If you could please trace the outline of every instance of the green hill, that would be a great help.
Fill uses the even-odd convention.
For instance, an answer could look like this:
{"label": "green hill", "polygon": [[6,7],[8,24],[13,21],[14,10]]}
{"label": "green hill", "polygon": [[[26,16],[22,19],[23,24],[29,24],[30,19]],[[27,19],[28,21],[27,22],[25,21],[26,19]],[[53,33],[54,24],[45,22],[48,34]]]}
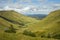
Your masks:
{"label": "green hill", "polygon": [[[16,25],[24,26],[30,23],[34,23],[35,21],[38,21],[36,19],[33,18],[27,17],[27,16],[18,13],[12,10],[11,11],[0,11],[0,23],[4,25],[7,26],[7,22],[10,25],[11,23]],[[4,23],[2,21],[4,21]],[[5,23],[5,24],[4,23]]]}
{"label": "green hill", "polygon": [[56,11],[51,12],[47,17],[40,21],[40,22],[33,25],[35,28],[37,25],[38,29],[37,31],[36,29],[36,32],[38,35],[39,36],[47,37],[52,38],[60,39],[60,10],[56,10]]}
{"label": "green hill", "polygon": [[[22,34],[23,32],[27,27],[27,25],[32,24],[37,22],[39,21],[33,18],[31,18],[16,12],[12,10],[10,11],[0,11],[0,33],[1,31],[0,36],[0,40],[23,40],[21,39],[25,40],[22,38],[26,37]],[[30,38],[28,37],[26,38],[24,39],[26,40]]]}
{"label": "green hill", "polygon": [[56,40],[60,39],[60,10],[57,10],[50,13],[47,17],[42,20],[37,20],[33,18],[28,17],[24,15],[23,15],[11,10],[12,11],[0,11],[0,40]]}
{"label": "green hill", "polygon": [[[57,10],[52,12],[47,16],[49,17],[47,17],[43,20],[42,25],[44,25],[45,26],[44,29],[45,29],[47,34],[49,34],[50,37],[60,39],[60,10]],[[44,22],[44,23],[43,24],[43,22]],[[42,27],[43,27],[44,26],[42,26]]]}

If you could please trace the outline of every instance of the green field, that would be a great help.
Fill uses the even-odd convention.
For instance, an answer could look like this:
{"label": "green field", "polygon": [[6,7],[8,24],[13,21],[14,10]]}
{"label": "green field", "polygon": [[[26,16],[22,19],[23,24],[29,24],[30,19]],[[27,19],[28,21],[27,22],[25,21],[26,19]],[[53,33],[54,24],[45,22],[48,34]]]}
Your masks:
{"label": "green field", "polygon": [[0,40],[60,40],[60,10],[57,10],[52,12],[46,17],[42,20],[38,20],[34,18],[29,17],[16,12],[12,10],[10,11],[0,11]]}

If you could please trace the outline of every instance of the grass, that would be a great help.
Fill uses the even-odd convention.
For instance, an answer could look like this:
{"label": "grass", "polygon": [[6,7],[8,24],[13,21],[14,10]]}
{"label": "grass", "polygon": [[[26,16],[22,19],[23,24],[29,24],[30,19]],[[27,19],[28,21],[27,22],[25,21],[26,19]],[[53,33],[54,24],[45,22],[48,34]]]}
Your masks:
{"label": "grass", "polygon": [[[0,18],[0,40],[60,40],[60,10],[56,10],[56,11],[51,12],[47,17],[42,20],[36,20],[35,18],[31,18],[24,15],[18,13],[14,11],[0,11],[0,16],[3,16],[1,17]],[[5,32],[5,28],[7,28],[11,27],[12,24],[13,26],[13,28],[17,29],[16,32],[17,33],[11,33]],[[34,36],[36,37],[31,37]],[[5,18],[2,18],[3,17]],[[9,20],[10,20],[10,21],[9,22]],[[12,21],[12,22],[11,23],[11,21]]]}

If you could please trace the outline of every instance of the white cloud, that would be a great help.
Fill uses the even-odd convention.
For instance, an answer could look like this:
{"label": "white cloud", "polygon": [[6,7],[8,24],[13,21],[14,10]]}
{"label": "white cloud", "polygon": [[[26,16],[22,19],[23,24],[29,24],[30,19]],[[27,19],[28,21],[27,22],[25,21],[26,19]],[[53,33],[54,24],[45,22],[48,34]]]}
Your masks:
{"label": "white cloud", "polygon": [[[27,2],[31,3],[33,1],[31,0],[20,0],[21,3],[22,2]],[[19,1],[19,0],[18,0],[18,1]]]}
{"label": "white cloud", "polygon": [[54,4],[54,6],[60,6],[60,4]]}
{"label": "white cloud", "polygon": [[50,9],[46,7],[44,7],[40,8],[35,6],[28,6],[20,9],[7,6],[6,6],[2,9],[5,10],[12,10],[16,11],[20,13],[25,13],[30,12],[34,13],[37,12],[35,13],[42,12],[47,12],[48,11],[49,13]]}
{"label": "white cloud", "polygon": [[40,2],[44,2],[48,0],[39,0]]}
{"label": "white cloud", "polygon": [[52,8],[52,11],[60,9],[60,4],[58,3],[51,3],[50,7]]}
{"label": "white cloud", "polygon": [[[12,3],[11,1],[11,0],[9,2],[9,3],[8,3],[4,6],[3,10],[14,10],[20,13],[21,11],[21,13],[25,13],[29,12],[30,14],[30,12],[34,13],[43,12],[48,12],[49,13],[51,11],[58,9],[60,9],[60,4],[49,4],[45,5],[47,4],[43,5],[37,6],[39,4],[35,5],[24,5],[19,3],[21,1],[18,0],[17,1],[16,3]],[[39,1],[43,3],[47,1],[48,0],[36,0]],[[29,2],[29,0],[25,0],[27,1],[24,0],[21,0],[22,3],[23,1],[25,2]],[[31,4],[31,0],[30,0],[30,2]],[[0,10],[2,10],[1,8]],[[11,3],[10,3],[10,2],[11,2]]]}
{"label": "white cloud", "polygon": [[53,4],[51,5],[55,8],[59,8],[58,7],[60,8],[60,4]]}
{"label": "white cloud", "polygon": [[26,11],[30,10],[30,7],[26,7],[21,10]]}
{"label": "white cloud", "polygon": [[30,7],[25,7],[20,9],[7,6],[6,6],[2,9],[0,9],[1,10],[12,10],[16,11],[20,13],[21,12],[26,12],[30,10],[32,8]]}
{"label": "white cloud", "polygon": [[2,9],[7,10],[12,10],[13,8],[8,7],[10,6],[6,6]]}

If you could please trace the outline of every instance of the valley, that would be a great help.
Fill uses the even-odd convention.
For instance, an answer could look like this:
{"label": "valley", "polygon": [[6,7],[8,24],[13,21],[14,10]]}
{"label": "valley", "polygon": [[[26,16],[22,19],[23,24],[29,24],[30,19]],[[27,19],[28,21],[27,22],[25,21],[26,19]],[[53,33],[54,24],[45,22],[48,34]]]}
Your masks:
{"label": "valley", "polygon": [[[57,10],[50,12],[50,14],[42,16],[43,15],[39,16],[39,18],[36,18],[35,15],[33,17],[24,15],[15,11],[11,10],[7,11],[0,11],[0,40],[60,40],[60,10]],[[41,16],[42,19],[40,19]],[[38,15],[37,14],[37,16],[38,16]]]}

